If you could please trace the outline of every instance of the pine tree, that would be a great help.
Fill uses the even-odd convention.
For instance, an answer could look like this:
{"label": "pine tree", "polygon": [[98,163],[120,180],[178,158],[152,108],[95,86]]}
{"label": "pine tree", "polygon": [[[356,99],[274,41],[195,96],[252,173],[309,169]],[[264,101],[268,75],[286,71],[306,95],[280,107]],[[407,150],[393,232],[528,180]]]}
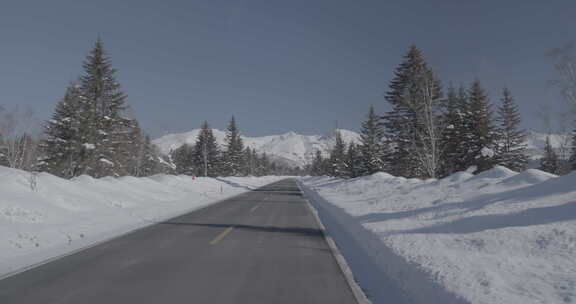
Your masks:
{"label": "pine tree", "polygon": [[254,176],[255,170],[255,161],[252,156],[252,150],[250,147],[246,147],[243,151],[243,158],[242,165],[243,163],[242,170],[242,174],[245,176]]}
{"label": "pine tree", "polygon": [[361,156],[360,152],[355,143],[351,142],[348,147],[346,154],[345,165],[346,163],[346,176],[349,178],[353,178],[357,177],[361,175],[362,165],[363,165]]}
{"label": "pine tree", "polygon": [[469,127],[469,123],[473,120],[470,115],[466,92],[465,88],[461,86],[457,91],[454,87],[448,87],[447,96],[443,105],[441,143],[442,149],[443,147],[440,175],[447,176],[456,172],[466,170],[469,165],[466,161],[466,156],[468,152],[466,141],[473,136]]}
{"label": "pine tree", "polygon": [[555,151],[554,151],[550,142],[550,137],[547,137],[545,146],[544,151],[544,156],[540,161],[540,165],[539,169],[543,171],[548,172],[554,174],[560,174],[561,168],[559,159]]}
{"label": "pine tree", "polygon": [[487,95],[481,85],[479,80],[475,80],[472,84],[468,92],[469,104],[469,111],[470,119],[467,123],[469,137],[464,141],[469,151],[465,157],[469,166],[473,165],[477,167],[475,174],[492,168],[497,163],[496,150],[496,132],[492,116],[491,105]]}
{"label": "pine tree", "polygon": [[234,117],[232,117],[226,132],[225,145],[226,150],[223,154],[223,169],[225,174],[229,176],[237,176],[241,175],[243,165],[244,157],[243,158],[244,147],[240,132],[237,127],[236,122]]}
{"label": "pine tree", "polygon": [[84,135],[88,132],[86,124],[85,109],[85,103],[82,98],[81,91],[77,85],[71,84],[67,89],[64,98],[57,104],[52,118],[44,124],[45,138],[40,145],[43,156],[39,165],[41,170],[65,178],[71,178],[81,174],[89,156],[94,148],[93,144],[85,143]]}
{"label": "pine tree", "polygon": [[120,86],[115,77],[116,70],[112,67],[110,58],[104,50],[102,39],[98,39],[93,49],[87,57],[83,65],[84,73],[80,78],[80,89],[85,103],[84,116],[84,122],[88,130],[83,136],[85,145],[94,147],[93,151],[87,155],[92,159],[87,159],[87,165],[83,167],[84,172],[95,177],[124,175],[128,173],[123,166],[123,158],[131,145],[129,138],[133,120],[124,117],[124,112],[127,108],[126,96],[121,90]]}
{"label": "pine tree", "polygon": [[362,123],[362,127],[360,135],[360,140],[361,144],[359,148],[361,160],[361,168],[358,168],[361,175],[370,175],[380,171],[384,171],[384,156],[385,152],[384,147],[384,137],[383,131],[378,122],[379,118],[375,113],[374,109],[371,105],[367,116],[367,120]]}
{"label": "pine tree", "polygon": [[336,177],[345,177],[347,173],[346,166],[346,145],[343,140],[341,134],[338,130],[335,130],[335,144],[331,152],[329,161],[330,163],[329,174]]}
{"label": "pine tree", "polygon": [[520,114],[509,89],[505,88],[503,91],[502,102],[498,110],[498,114],[497,121],[499,122],[498,137],[498,146],[497,155],[499,164],[515,171],[521,171],[525,169],[528,161],[527,157],[525,153],[526,149],[525,143],[526,133],[519,128],[521,121]]}
{"label": "pine tree", "polygon": [[321,151],[320,150],[316,150],[315,156],[310,167],[310,174],[314,176],[320,176],[327,175],[326,168],[326,161],[322,155]]}
{"label": "pine tree", "polygon": [[437,108],[441,95],[441,90],[439,82],[425,62],[421,53],[415,46],[411,46],[403,61],[395,72],[395,76],[390,84],[390,88],[386,95],[386,100],[392,105],[392,110],[388,112],[382,117],[382,121],[391,151],[387,153],[386,160],[390,167],[389,171],[395,175],[409,177],[420,177],[436,175],[439,168],[440,156],[438,125],[436,114]]}
{"label": "pine tree", "polygon": [[261,158],[260,156],[259,166],[260,164],[259,176],[265,176],[270,174],[271,163],[269,157],[266,153],[262,153]]}
{"label": "pine tree", "polygon": [[205,121],[202,125],[201,129],[194,147],[193,160],[193,166],[197,176],[208,176],[212,177],[219,176],[221,173],[220,161],[221,163],[220,151],[217,143],[212,131],[209,126],[208,122]]}
{"label": "pine tree", "polygon": [[157,146],[152,143],[150,136],[147,135],[143,137],[143,141],[141,145],[142,148],[140,166],[140,176],[149,176],[162,173],[166,174],[170,173],[171,169],[167,164],[162,158],[159,150]]}
{"label": "pine tree", "polygon": [[251,155],[250,157],[253,162],[253,175],[256,176],[261,176],[261,159],[258,155],[255,149],[252,149],[251,151]]}
{"label": "pine tree", "polygon": [[174,164],[176,166],[175,171],[176,174],[193,175],[195,174],[194,161],[194,151],[195,151],[194,147],[188,144],[185,144],[171,152],[171,157]]}

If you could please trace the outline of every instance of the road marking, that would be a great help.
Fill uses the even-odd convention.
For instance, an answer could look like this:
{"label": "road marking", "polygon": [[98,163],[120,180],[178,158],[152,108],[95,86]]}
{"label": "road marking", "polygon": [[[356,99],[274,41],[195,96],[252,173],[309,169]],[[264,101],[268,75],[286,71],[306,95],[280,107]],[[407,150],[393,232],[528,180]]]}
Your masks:
{"label": "road marking", "polygon": [[250,211],[250,213],[254,212],[259,206],[260,205],[255,205],[257,206],[252,207]]}
{"label": "road marking", "polygon": [[210,245],[214,245],[221,241],[227,235],[232,231],[234,227],[232,226],[227,228],[217,236],[210,242]]}

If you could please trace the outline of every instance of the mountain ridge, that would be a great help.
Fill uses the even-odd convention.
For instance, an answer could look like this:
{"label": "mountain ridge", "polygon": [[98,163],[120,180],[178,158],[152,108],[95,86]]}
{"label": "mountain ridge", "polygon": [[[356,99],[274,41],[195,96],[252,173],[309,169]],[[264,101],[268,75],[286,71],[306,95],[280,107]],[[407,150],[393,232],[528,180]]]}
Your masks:
{"label": "mountain ridge", "polygon": [[[334,137],[336,130],[323,135],[304,135],[291,131],[286,132],[282,134],[261,136],[251,136],[241,135],[245,146],[255,149],[259,153],[265,153],[273,160],[290,167],[301,167],[310,164],[315,155],[316,151],[320,151],[324,156],[328,156],[334,144]],[[550,136],[552,146],[559,152],[569,146],[570,140],[570,135],[566,134],[549,134],[541,132],[529,131],[526,141],[527,153],[534,164],[543,154],[546,137]],[[192,129],[191,131],[180,133],[167,134],[151,141],[160,149],[161,153],[166,154],[175,149],[185,144],[193,145],[201,129]],[[354,131],[343,129],[337,129],[341,133],[343,138],[346,143],[353,142],[360,143],[360,134]],[[222,147],[224,147],[225,131],[217,129],[212,129],[214,135],[218,144]]]}
{"label": "mountain ridge", "polygon": [[[302,167],[311,162],[317,150],[327,157],[334,144],[334,137],[336,130],[334,130],[324,135],[304,135],[291,131],[282,134],[250,137],[252,136],[241,135],[245,146],[254,149],[259,153],[266,153],[272,160],[291,167]],[[169,134],[165,135],[152,141],[155,145],[159,147],[161,153],[166,154],[175,149],[185,144],[193,145],[201,129],[194,129],[188,132]],[[358,143],[360,135],[353,131],[342,129],[338,129],[346,143],[353,142]],[[217,129],[212,129],[214,135],[218,144],[223,148],[225,140],[225,131]]]}

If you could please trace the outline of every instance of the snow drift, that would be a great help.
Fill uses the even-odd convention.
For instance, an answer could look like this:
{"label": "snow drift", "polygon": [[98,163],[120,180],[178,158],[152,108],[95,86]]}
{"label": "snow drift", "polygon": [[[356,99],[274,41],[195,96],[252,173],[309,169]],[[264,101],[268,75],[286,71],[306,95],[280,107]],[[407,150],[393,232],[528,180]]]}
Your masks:
{"label": "snow drift", "polygon": [[187,176],[158,175],[145,178],[128,177],[95,179],[85,175],[68,181],[51,175],[42,173],[37,176],[35,191],[31,187],[30,173],[0,166],[0,247],[0,277],[54,257],[69,253],[74,251],[128,232],[193,210],[281,179],[280,177],[205,178],[194,178]]}
{"label": "snow drift", "polygon": [[456,303],[460,301],[476,303],[572,303],[576,301],[576,189],[576,173],[560,177],[534,169],[516,173],[501,166],[474,176],[464,171],[439,180],[420,180],[397,177],[384,173],[348,180],[312,177],[301,179],[307,194],[327,221],[326,226],[343,252],[361,286],[375,303],[385,302],[388,293],[379,291],[398,287],[405,294],[396,296],[400,304],[404,298],[417,303]]}

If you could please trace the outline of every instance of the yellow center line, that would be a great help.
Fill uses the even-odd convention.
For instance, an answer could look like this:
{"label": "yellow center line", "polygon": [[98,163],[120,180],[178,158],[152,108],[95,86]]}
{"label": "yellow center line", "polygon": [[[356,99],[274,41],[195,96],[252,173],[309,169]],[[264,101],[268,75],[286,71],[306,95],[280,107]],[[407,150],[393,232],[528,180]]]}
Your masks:
{"label": "yellow center line", "polygon": [[224,237],[225,237],[232,231],[234,227],[232,226],[227,228],[217,236],[208,244],[213,245],[214,245],[221,241]]}

